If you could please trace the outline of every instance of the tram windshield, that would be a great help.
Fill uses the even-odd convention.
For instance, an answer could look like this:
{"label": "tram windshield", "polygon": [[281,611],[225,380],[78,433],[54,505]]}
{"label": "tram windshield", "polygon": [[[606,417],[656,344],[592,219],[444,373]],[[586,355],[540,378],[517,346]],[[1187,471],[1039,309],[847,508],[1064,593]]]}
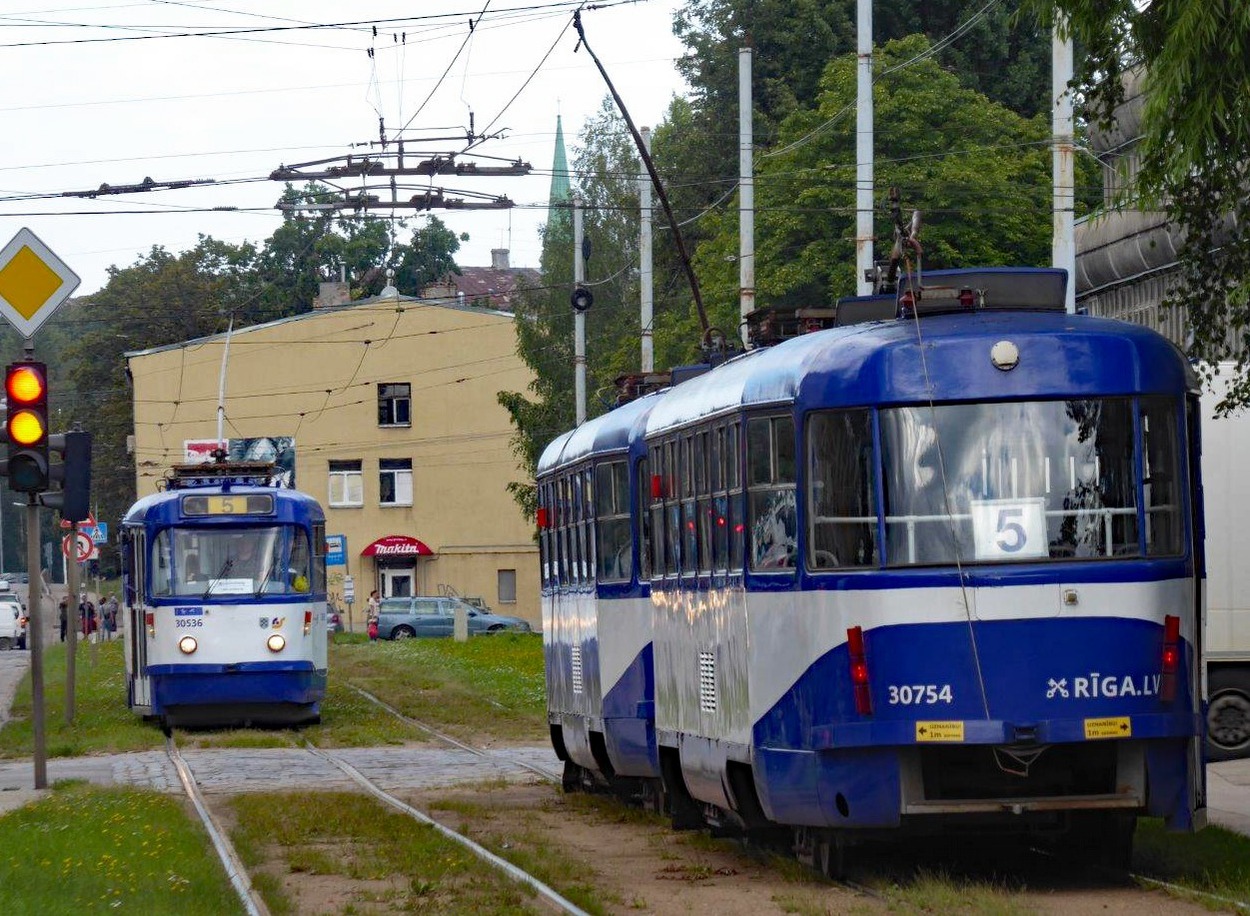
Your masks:
{"label": "tram windshield", "polygon": [[159,532],[153,540],[151,566],[151,589],[153,597],[172,596],[264,596],[308,593],[313,580],[307,532],[293,524],[241,529],[168,528]]}
{"label": "tram windshield", "polygon": [[[1183,549],[1176,402],[1163,398],[1141,398],[1137,419],[1131,398],[903,407],[880,411],[887,566],[976,562],[1176,555]],[[1139,530],[1138,494],[1144,502],[1144,530]]]}

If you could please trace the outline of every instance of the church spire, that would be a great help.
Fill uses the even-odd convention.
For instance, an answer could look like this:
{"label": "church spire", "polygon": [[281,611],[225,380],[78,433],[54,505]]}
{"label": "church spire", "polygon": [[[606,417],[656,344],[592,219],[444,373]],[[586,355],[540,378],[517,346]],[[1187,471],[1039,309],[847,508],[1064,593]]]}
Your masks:
{"label": "church spire", "polygon": [[563,135],[561,116],[557,113],[557,121],[555,143],[549,199],[548,223],[551,224],[558,214],[564,215],[566,211],[560,206],[570,202],[571,198],[570,178]]}

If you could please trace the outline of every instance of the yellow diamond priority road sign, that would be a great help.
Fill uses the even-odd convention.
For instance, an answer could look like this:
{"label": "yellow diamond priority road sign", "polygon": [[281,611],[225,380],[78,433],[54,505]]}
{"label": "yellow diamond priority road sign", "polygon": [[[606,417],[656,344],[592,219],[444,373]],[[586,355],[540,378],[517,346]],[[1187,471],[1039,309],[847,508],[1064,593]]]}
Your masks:
{"label": "yellow diamond priority road sign", "polygon": [[79,277],[30,230],[22,228],[0,252],[0,314],[27,338],[33,337],[34,333],[73,292],[81,282]]}

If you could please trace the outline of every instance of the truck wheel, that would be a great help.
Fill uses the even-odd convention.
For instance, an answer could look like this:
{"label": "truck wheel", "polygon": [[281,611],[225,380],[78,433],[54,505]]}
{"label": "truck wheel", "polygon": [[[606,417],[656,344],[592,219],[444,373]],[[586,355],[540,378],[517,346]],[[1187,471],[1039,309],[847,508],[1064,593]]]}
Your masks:
{"label": "truck wheel", "polygon": [[1250,755],[1250,672],[1238,669],[1215,669],[1210,672],[1206,747],[1208,760],[1215,761],[1234,759]]}

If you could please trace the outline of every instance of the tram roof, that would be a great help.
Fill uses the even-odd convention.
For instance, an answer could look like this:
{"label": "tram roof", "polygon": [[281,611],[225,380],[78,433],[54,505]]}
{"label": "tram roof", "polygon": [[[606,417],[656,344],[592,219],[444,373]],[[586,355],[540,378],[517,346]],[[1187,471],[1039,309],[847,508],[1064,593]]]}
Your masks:
{"label": "tram roof", "polygon": [[[231,486],[229,493],[235,495],[254,493],[274,494],[274,513],[269,515],[204,516],[196,519],[197,523],[235,523],[256,525],[273,524],[277,522],[324,521],[324,511],[317,500],[302,491],[288,488],[249,486]],[[186,518],[179,511],[179,500],[182,496],[225,492],[217,487],[165,490],[142,497],[131,506],[124,517],[124,523],[137,524],[148,522],[170,524]]]}
{"label": "tram roof", "polygon": [[[810,406],[857,406],[935,401],[986,400],[1176,393],[1196,387],[1196,377],[1179,349],[1156,331],[1126,322],[1057,312],[985,311],[869,322],[811,333],[746,354],[664,393],[647,419],[648,436],[707,417],[739,409],[797,402],[800,410]],[[990,348],[1003,339],[1017,344],[1020,364],[1010,371],[997,370],[990,361]]]}
{"label": "tram roof", "polygon": [[650,394],[627,403],[590,420],[552,441],[543,452],[536,469],[540,475],[558,467],[573,463],[589,455],[627,450],[632,440],[640,442],[647,416],[664,395],[660,392]]}

